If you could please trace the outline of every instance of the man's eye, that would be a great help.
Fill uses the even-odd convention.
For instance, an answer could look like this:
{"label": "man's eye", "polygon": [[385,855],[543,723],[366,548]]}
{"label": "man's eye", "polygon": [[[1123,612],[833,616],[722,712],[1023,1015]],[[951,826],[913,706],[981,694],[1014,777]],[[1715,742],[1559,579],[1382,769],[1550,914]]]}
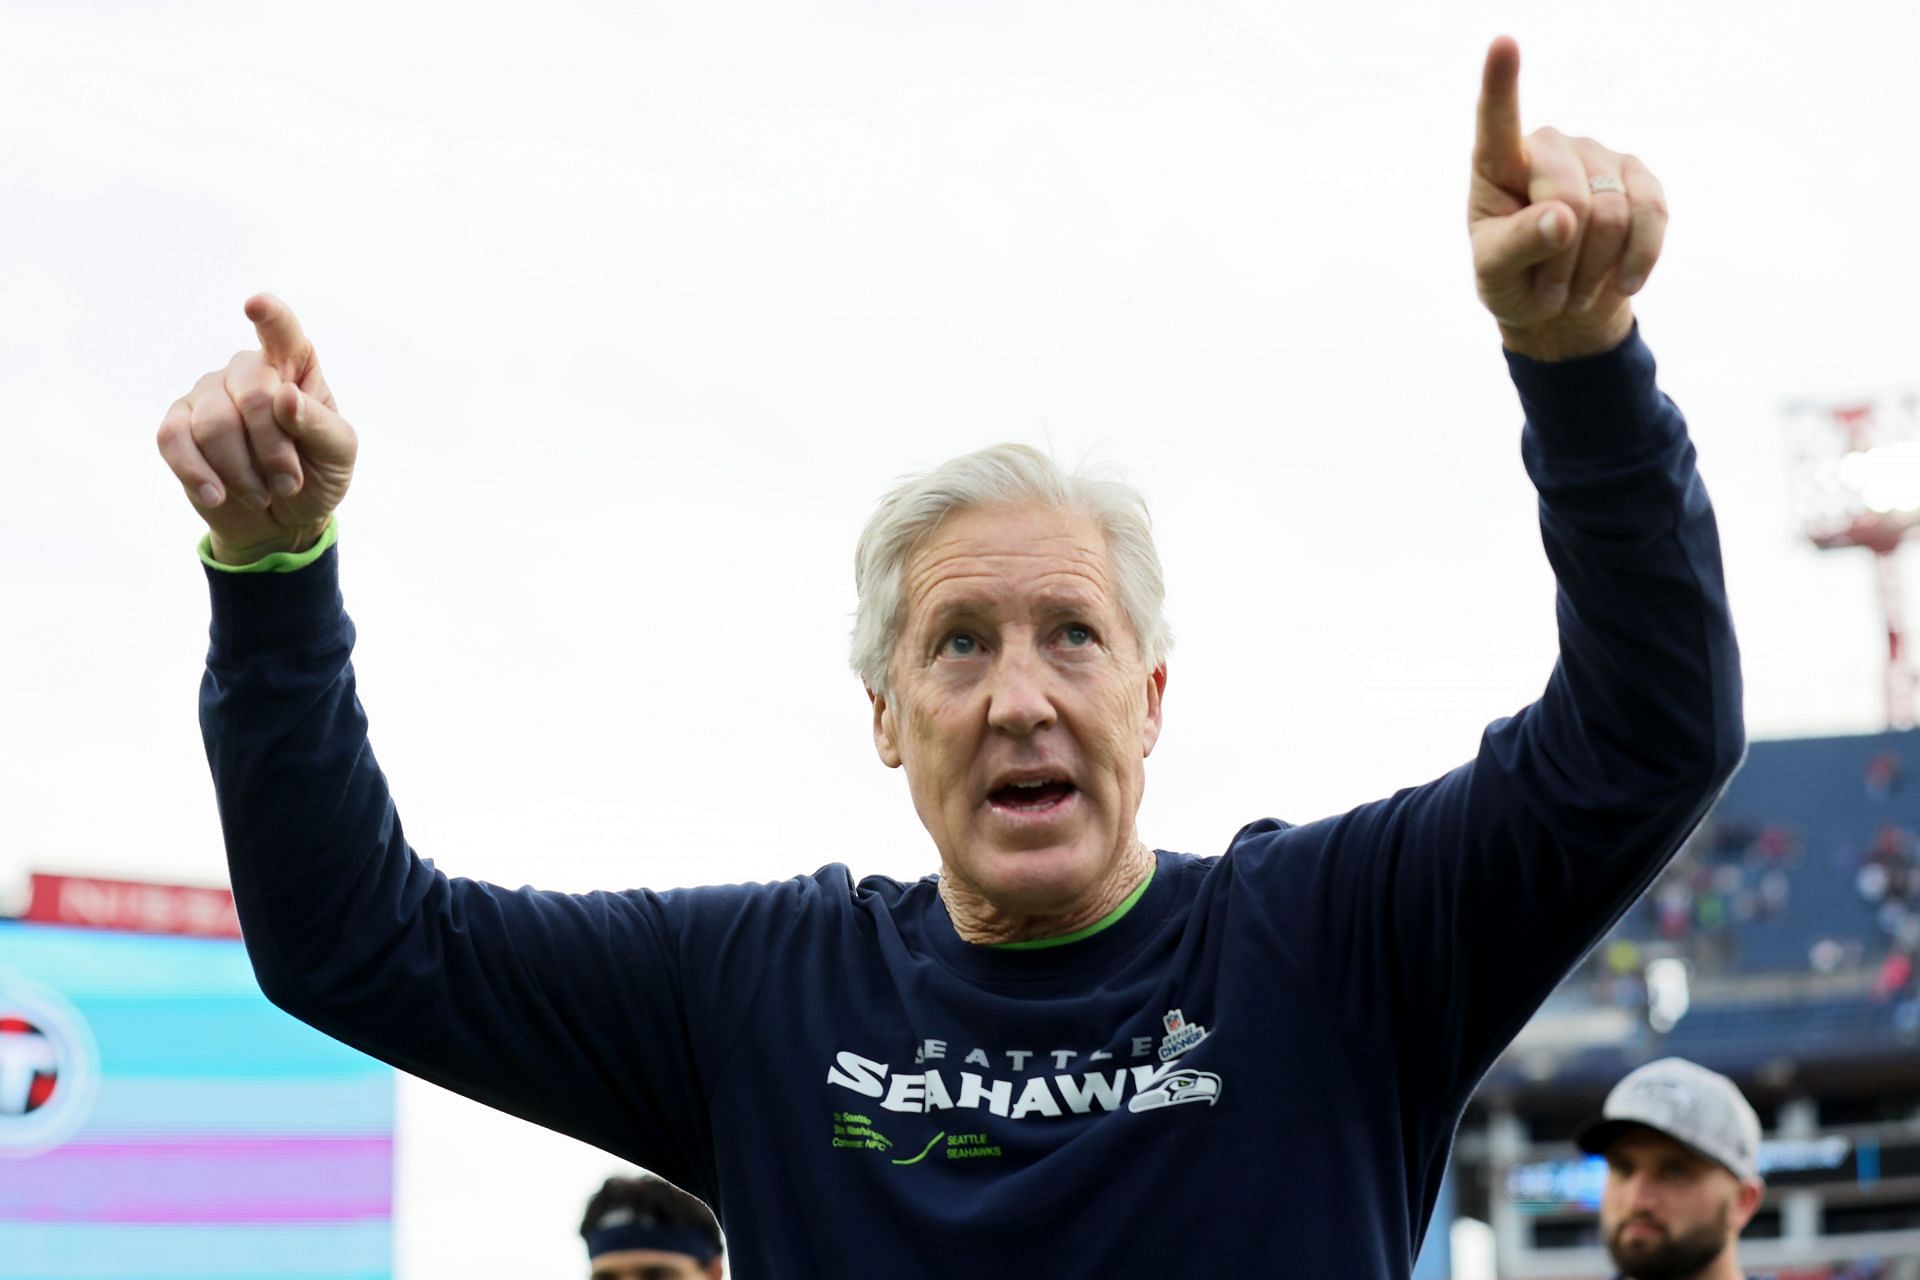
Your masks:
{"label": "man's eye", "polygon": [[979,644],[977,638],[968,633],[961,632],[948,636],[941,646],[940,652],[943,656],[960,657],[971,656],[978,652]]}
{"label": "man's eye", "polygon": [[1094,632],[1088,627],[1081,624],[1072,624],[1063,629],[1062,636],[1066,643],[1071,647],[1082,647],[1093,644],[1095,640]]}

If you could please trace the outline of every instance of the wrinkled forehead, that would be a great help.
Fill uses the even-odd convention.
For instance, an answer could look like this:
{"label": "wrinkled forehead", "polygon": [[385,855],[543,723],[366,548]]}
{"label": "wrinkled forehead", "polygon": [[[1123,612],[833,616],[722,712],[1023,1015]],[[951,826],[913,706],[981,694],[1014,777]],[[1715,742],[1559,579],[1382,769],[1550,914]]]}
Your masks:
{"label": "wrinkled forehead", "polygon": [[1115,603],[1115,582],[1111,555],[1104,533],[1091,515],[1048,507],[974,507],[949,514],[908,557],[902,577],[902,600],[909,619],[930,613],[1062,607],[1109,608]]}

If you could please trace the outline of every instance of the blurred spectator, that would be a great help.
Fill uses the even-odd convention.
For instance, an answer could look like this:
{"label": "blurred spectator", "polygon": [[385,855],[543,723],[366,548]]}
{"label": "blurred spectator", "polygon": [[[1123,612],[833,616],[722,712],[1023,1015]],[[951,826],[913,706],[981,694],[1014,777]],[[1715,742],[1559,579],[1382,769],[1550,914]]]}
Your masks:
{"label": "blurred spectator", "polygon": [[1637,973],[1641,966],[1641,949],[1639,944],[1629,939],[1614,939],[1605,949],[1605,960],[1607,971],[1611,976],[1620,977]]}
{"label": "blurred spectator", "polygon": [[1913,958],[1904,951],[1895,950],[1884,959],[1876,973],[1870,993],[1876,1001],[1884,1003],[1896,997],[1911,985],[1914,974]]}
{"label": "blurred spectator", "polygon": [[1600,976],[1598,991],[1603,1001],[1617,1008],[1639,1010],[1645,1008],[1647,993],[1642,971],[1644,964],[1641,946],[1630,939],[1614,939],[1603,950],[1603,970]]}
{"label": "blurred spectator", "polygon": [[1822,937],[1809,948],[1809,965],[1817,973],[1829,973],[1858,968],[1861,964],[1865,949],[1860,937]]}
{"label": "blurred spectator", "polygon": [[1902,763],[1899,756],[1892,751],[1879,754],[1869,760],[1865,768],[1864,778],[1866,794],[1871,798],[1884,800],[1899,789],[1902,773]]}
{"label": "blurred spectator", "polygon": [[1920,995],[1912,995],[1895,1006],[1891,1020],[1894,1032],[1903,1042],[1910,1043],[1920,1040]]}
{"label": "blurred spectator", "polygon": [[1791,881],[1784,871],[1776,867],[1768,870],[1761,876],[1758,887],[1759,916],[1763,919],[1776,919],[1785,913],[1790,900]]}
{"label": "blurred spectator", "polygon": [[1750,823],[1738,819],[1710,820],[1702,841],[1716,859],[1740,856],[1754,841],[1758,833]]}
{"label": "blurred spectator", "polygon": [[1782,824],[1775,823],[1764,827],[1752,840],[1749,851],[1758,862],[1765,863],[1777,863],[1787,860],[1800,851],[1800,841],[1792,829]]}
{"label": "blurred spectator", "polygon": [[1876,922],[1884,935],[1888,938],[1899,938],[1910,926],[1912,912],[1903,900],[1889,896],[1880,906],[1875,915]]}
{"label": "blurred spectator", "polygon": [[[1798,861],[1804,844],[1796,828],[1780,822],[1758,823],[1744,818],[1711,819],[1697,831],[1642,899],[1655,937],[1678,945],[1677,955],[1708,975],[1736,964],[1745,928],[1756,921],[1778,920],[1787,914],[1792,895],[1791,866]],[[1594,977],[1604,983],[1613,980],[1596,967]]]}
{"label": "blurred spectator", "polygon": [[1890,875],[1896,868],[1908,868],[1913,864],[1915,837],[1911,832],[1894,824],[1883,824],[1877,832],[1868,853],[1869,860],[1880,862],[1889,869]]}
{"label": "blurred spectator", "polygon": [[1856,877],[1856,888],[1863,901],[1870,906],[1878,906],[1885,898],[1889,890],[1890,878],[1885,866],[1877,862],[1869,861],[1860,867]]}
{"label": "blurred spectator", "polygon": [[579,1232],[587,1246],[592,1280],[721,1280],[724,1269],[722,1236],[717,1222],[704,1203],[662,1179],[647,1175],[609,1178],[589,1201]]}
{"label": "blurred spectator", "polygon": [[1672,940],[1687,937],[1691,929],[1693,893],[1691,889],[1683,882],[1675,882],[1667,885],[1658,892],[1655,901],[1659,930],[1662,936]]}

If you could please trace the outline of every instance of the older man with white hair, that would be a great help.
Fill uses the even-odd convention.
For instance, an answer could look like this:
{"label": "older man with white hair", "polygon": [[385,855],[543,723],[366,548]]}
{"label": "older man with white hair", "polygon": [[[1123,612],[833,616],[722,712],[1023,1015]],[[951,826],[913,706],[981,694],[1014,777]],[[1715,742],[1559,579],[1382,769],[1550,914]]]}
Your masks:
{"label": "older man with white hair", "polygon": [[1522,444],[1559,590],[1561,657],[1539,702],[1489,728],[1474,760],[1440,779],[1309,826],[1253,822],[1217,857],[1149,849],[1134,829],[1168,673],[1161,576],[1140,499],[1114,482],[1065,473],[1035,451],[1007,445],[951,461],[889,494],[859,541],[856,651],[881,761],[903,769],[940,872],[908,885],[831,867],[775,885],[566,895],[447,878],[406,844],[355,693],[331,515],[346,491],[357,449],[296,320],[270,296],[248,302],[262,345],[202,379],[165,417],[159,447],[204,519],[214,621],[201,711],[248,947],[266,993],[314,1025],[405,1069],[638,1162],[712,1202],[731,1241],[736,1275],[1194,1274],[1405,1277],[1429,1217],[1460,1111],[1482,1073],[1567,969],[1663,865],[1736,767],[1742,748],[1739,680],[1711,513],[1678,412],[1659,392],[1629,304],[1657,259],[1666,218],[1659,183],[1632,157],[1554,131],[1518,132],[1517,47],[1503,38],[1488,51],[1468,212],[1480,296],[1497,321],[1528,423]]}

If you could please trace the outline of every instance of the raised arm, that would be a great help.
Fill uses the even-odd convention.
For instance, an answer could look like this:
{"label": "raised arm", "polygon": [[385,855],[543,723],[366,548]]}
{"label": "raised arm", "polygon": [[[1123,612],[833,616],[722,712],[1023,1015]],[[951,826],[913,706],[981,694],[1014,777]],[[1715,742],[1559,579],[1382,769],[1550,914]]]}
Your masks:
{"label": "raised arm", "polygon": [[1542,541],[1555,575],[1560,656],[1539,701],[1488,729],[1474,764],[1368,812],[1354,829],[1398,853],[1380,923],[1406,941],[1396,980],[1406,1044],[1452,1041],[1457,1057],[1441,1078],[1459,1100],[1565,973],[1654,877],[1719,793],[1744,754],[1739,666],[1713,513],[1680,412],[1656,386],[1654,360],[1637,333],[1631,302],[1657,263],[1668,219],[1661,185],[1636,158],[1550,128],[1519,135],[1518,47],[1507,38],[1493,42],[1485,64],[1472,165],[1469,224],[1480,297],[1497,321],[1526,420],[1521,457],[1538,493]]}
{"label": "raised arm", "polygon": [[1408,1173],[1430,1195],[1460,1106],[1487,1067],[1575,962],[1648,884],[1716,797],[1743,755],[1740,676],[1715,523],[1680,411],[1656,387],[1654,361],[1636,331],[1629,299],[1655,265],[1666,218],[1658,185],[1640,164],[1593,142],[1543,130],[1520,139],[1516,101],[1517,48],[1501,39],[1488,53],[1473,162],[1471,232],[1481,297],[1498,322],[1526,419],[1521,456],[1539,495],[1540,532],[1556,578],[1560,654],[1539,701],[1488,727],[1474,761],[1433,782],[1296,831],[1254,828],[1234,852],[1275,918],[1276,966],[1326,995],[1334,1016],[1375,1054],[1394,1060],[1433,1165]]}
{"label": "raised arm", "polygon": [[[572,896],[449,878],[412,852],[372,748],[350,661],[355,631],[343,610],[330,523],[352,475],[358,439],[339,413],[299,322],[281,302],[262,294],[246,303],[261,344],[201,378],[168,412],[159,433],[160,450],[210,531],[203,552],[212,600],[211,642],[201,692],[201,719],[246,946],[264,992],[283,1008],[345,1042],[443,1086],[610,1149],[692,1187],[712,1186],[699,1058],[717,1051],[724,1033],[685,1009],[673,910],[663,896],[642,892]],[[718,890],[702,899],[722,913],[734,904]]]}

